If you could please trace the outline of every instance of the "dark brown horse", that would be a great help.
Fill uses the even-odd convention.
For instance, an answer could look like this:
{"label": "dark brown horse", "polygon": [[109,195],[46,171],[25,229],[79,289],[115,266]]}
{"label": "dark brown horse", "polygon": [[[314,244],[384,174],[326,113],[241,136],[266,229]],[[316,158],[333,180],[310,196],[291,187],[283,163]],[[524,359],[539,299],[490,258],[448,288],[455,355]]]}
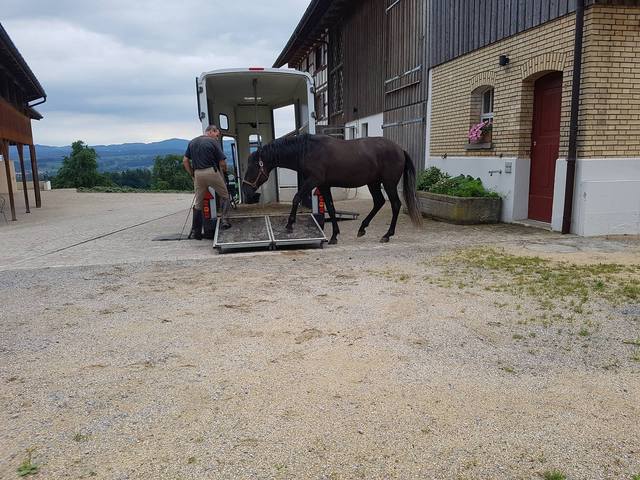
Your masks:
{"label": "dark brown horse", "polygon": [[372,219],[386,202],[380,187],[383,186],[391,203],[393,215],[388,232],[381,238],[381,242],[387,242],[394,234],[398,216],[402,204],[397,191],[399,181],[403,177],[403,192],[406,206],[413,223],[418,226],[421,222],[421,215],[417,207],[416,191],[416,175],[414,166],[408,154],[396,144],[384,138],[375,137],[345,141],[328,136],[303,134],[299,136],[278,139],[260,148],[249,157],[247,170],[243,182],[243,191],[246,198],[253,198],[258,187],[267,180],[271,171],[278,166],[301,172],[304,182],[294,197],[291,211],[286,228],[292,230],[300,200],[318,187],[325,200],[334,230],[329,244],[337,244],[337,236],[340,232],[336,217],[331,191],[331,187],[355,188],[367,185],[373,198],[374,206],[359,228],[358,237],[364,235]]}

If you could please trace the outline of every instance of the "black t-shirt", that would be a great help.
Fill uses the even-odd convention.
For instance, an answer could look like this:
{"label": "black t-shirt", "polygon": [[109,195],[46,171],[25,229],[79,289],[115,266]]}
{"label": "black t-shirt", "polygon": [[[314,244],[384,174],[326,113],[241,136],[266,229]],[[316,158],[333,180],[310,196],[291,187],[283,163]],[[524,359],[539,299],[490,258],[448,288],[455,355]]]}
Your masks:
{"label": "black t-shirt", "polygon": [[190,159],[194,170],[197,169],[203,169],[213,167],[219,170],[219,162],[227,159],[221,148],[217,140],[211,137],[203,135],[193,139],[189,144],[184,156]]}

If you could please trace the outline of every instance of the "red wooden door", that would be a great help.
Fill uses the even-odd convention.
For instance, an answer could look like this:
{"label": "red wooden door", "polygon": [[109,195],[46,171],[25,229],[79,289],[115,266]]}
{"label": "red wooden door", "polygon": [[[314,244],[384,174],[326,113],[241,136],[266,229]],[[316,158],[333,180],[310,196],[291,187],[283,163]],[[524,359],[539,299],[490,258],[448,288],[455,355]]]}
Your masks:
{"label": "red wooden door", "polygon": [[549,223],[551,222],[556,161],[559,153],[561,104],[562,96],[562,73],[557,72],[546,75],[535,82],[532,137],[531,154],[531,163],[528,218]]}

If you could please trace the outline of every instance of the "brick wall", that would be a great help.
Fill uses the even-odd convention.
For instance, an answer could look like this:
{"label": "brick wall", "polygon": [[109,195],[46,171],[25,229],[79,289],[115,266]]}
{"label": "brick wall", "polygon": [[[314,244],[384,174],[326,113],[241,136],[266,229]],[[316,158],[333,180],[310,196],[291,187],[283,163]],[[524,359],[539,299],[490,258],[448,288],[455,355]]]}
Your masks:
{"label": "brick wall", "polygon": [[581,133],[579,137],[579,156],[596,158],[607,157],[640,157],[640,8],[600,6],[589,9],[589,14],[585,20],[585,27],[581,111]]}
{"label": "brick wall", "polygon": [[[549,71],[563,71],[560,158],[567,155],[572,77],[575,15],[569,15],[491,45],[436,67],[433,71],[431,137],[431,155],[506,156],[529,157],[533,101],[533,88],[535,80]],[[578,157],[640,156],[640,37],[640,9],[631,7],[595,6],[586,10],[584,47],[580,131]],[[465,150],[471,118],[478,106],[471,93],[484,83],[495,87],[493,145],[490,150]],[[510,63],[505,67],[498,66],[498,59],[501,54],[509,55]]]}

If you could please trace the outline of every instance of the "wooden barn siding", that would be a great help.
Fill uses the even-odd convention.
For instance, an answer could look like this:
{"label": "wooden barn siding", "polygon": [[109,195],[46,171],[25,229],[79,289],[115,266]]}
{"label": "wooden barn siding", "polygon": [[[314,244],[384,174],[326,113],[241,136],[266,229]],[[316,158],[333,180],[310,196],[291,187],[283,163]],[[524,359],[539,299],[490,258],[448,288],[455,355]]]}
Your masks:
{"label": "wooden barn siding", "polygon": [[[385,81],[398,78],[385,84],[385,110],[392,110],[426,100],[426,69],[424,63],[425,39],[427,0],[401,0],[397,3],[393,0],[384,0],[385,8],[391,7],[385,12],[384,42]],[[405,74],[418,67],[422,67],[413,73]]]}
{"label": "wooden barn siding", "polygon": [[29,144],[33,143],[31,124],[30,118],[20,112],[12,105],[0,97],[0,140],[9,140],[16,143]]}
{"label": "wooden barn siding", "polygon": [[344,121],[349,122],[367,116],[382,112],[384,107],[384,64],[383,60],[384,38],[383,32],[385,9],[385,0],[358,1],[343,26],[344,42],[344,65],[343,69],[344,107]]}
{"label": "wooden barn siding", "polygon": [[[425,122],[402,123],[418,118],[424,118],[426,106],[424,102],[420,102],[406,107],[400,108],[385,112],[384,117],[384,122],[386,126],[384,129],[384,137],[393,141],[402,147],[411,157],[416,169],[421,170],[425,168],[425,149],[426,145],[425,130]],[[401,125],[393,125],[399,123]]]}
{"label": "wooden barn siding", "polygon": [[[576,7],[576,0],[428,0],[430,20],[427,35],[427,49],[425,70],[500,40],[519,33],[575,11]],[[584,5],[603,4],[640,5],[639,0],[586,0]]]}
{"label": "wooden barn siding", "polygon": [[[398,79],[385,83],[384,88],[384,137],[395,142],[407,151],[418,169],[424,168],[425,163],[426,105],[428,86],[427,64],[428,50],[426,46],[426,33],[429,22],[428,0],[401,0],[393,6],[395,0],[385,0],[385,8],[392,6],[385,14],[385,44],[384,49],[385,59],[385,80]],[[411,74],[405,73],[420,67]]]}

